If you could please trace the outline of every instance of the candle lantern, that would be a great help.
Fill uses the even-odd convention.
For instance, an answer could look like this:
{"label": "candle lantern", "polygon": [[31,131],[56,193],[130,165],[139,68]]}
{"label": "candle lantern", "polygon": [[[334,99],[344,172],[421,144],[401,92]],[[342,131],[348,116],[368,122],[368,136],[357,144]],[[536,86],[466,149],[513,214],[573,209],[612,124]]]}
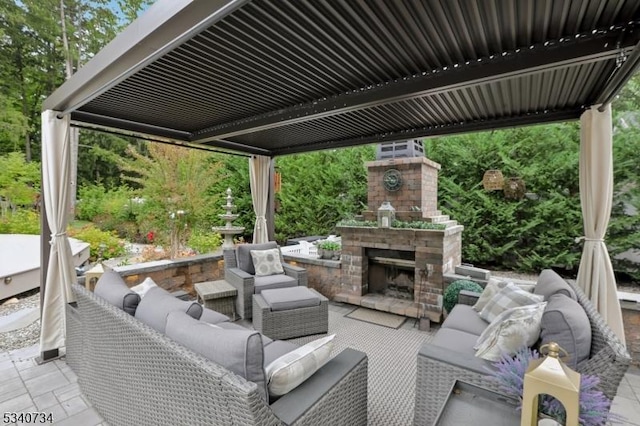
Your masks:
{"label": "candle lantern", "polygon": [[548,355],[544,358],[531,361],[524,377],[521,420],[521,426],[536,426],[538,422],[538,400],[540,394],[546,394],[555,398],[564,406],[566,413],[566,426],[578,426],[579,408],[580,374],[566,366],[558,357],[560,349],[566,353],[557,343],[551,342],[547,345],[542,345],[541,350],[548,347]]}
{"label": "candle lantern", "polygon": [[395,210],[391,204],[387,201],[384,201],[378,210],[378,227],[383,228],[391,228],[392,224],[395,219]]}

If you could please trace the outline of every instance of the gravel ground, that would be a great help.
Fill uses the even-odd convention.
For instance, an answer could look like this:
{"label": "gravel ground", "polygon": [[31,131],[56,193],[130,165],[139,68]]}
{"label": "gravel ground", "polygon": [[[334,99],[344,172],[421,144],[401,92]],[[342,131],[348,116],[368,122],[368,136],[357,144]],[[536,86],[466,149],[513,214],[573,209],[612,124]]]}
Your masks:
{"label": "gravel ground", "polygon": [[[39,341],[40,323],[39,319],[26,327],[15,330],[10,332],[0,333],[0,352],[9,351],[33,345]],[[0,317],[8,315],[23,309],[30,308],[39,307],[40,301],[40,295],[39,291],[34,292],[32,291],[26,293],[15,298],[9,299],[0,306]],[[18,301],[13,303],[14,299]]]}

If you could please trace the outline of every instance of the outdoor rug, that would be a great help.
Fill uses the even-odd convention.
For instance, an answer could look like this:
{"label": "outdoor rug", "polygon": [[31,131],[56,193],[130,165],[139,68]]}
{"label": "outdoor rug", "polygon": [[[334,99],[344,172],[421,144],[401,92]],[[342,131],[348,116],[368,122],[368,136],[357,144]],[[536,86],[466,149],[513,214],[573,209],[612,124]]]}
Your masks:
{"label": "outdoor rug", "polygon": [[[364,352],[368,355],[368,424],[374,426],[408,426],[413,424],[413,418],[417,353],[422,344],[431,340],[433,334],[419,331],[408,323],[400,329],[395,329],[376,325],[346,317],[344,309],[330,305],[329,312],[329,334],[335,334],[333,356],[348,347]],[[299,344],[304,344],[317,339],[323,335],[315,335],[290,340]]]}
{"label": "outdoor rug", "polygon": [[356,309],[347,315],[346,316],[350,318],[386,327],[397,329],[401,327],[406,320],[406,317],[394,314],[374,310],[360,307]]}

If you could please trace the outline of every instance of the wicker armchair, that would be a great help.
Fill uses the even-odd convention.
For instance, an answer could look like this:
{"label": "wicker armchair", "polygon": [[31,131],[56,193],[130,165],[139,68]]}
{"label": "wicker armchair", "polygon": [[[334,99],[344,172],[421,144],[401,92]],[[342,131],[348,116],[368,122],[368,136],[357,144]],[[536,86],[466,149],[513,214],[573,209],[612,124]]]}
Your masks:
{"label": "wicker armchair", "polygon": [[237,289],[236,312],[244,319],[252,319],[252,294],[258,294],[264,289],[281,288],[297,286],[307,286],[308,282],[307,273],[305,269],[285,263],[280,252],[280,257],[284,271],[284,275],[261,277],[255,277],[250,252],[254,250],[265,250],[279,247],[276,242],[270,242],[263,244],[242,244],[233,249],[225,249],[223,253],[225,265],[225,280]]}
{"label": "wicker armchair", "polygon": [[[469,354],[455,353],[445,348],[425,343],[420,349],[417,358],[417,364],[414,421],[414,425],[432,425],[455,380],[459,380],[500,392],[489,373],[490,364]],[[616,396],[618,387],[630,364],[631,358],[624,346],[610,328],[581,289],[569,281],[570,286],[575,290],[578,302],[584,309],[590,321],[592,334],[590,357],[577,365],[577,371],[583,374],[596,375],[601,380],[598,387],[611,401]],[[479,294],[461,290],[458,300],[459,303],[474,304]]]}

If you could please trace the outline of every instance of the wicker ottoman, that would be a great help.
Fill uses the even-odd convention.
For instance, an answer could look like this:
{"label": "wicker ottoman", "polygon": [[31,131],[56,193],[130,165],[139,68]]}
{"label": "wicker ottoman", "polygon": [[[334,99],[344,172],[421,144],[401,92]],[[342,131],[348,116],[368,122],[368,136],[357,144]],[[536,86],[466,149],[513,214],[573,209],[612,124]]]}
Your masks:
{"label": "wicker ottoman", "polygon": [[316,291],[303,286],[266,290],[261,293],[253,295],[253,325],[256,330],[273,339],[286,339],[315,334],[328,333],[328,299]]}

